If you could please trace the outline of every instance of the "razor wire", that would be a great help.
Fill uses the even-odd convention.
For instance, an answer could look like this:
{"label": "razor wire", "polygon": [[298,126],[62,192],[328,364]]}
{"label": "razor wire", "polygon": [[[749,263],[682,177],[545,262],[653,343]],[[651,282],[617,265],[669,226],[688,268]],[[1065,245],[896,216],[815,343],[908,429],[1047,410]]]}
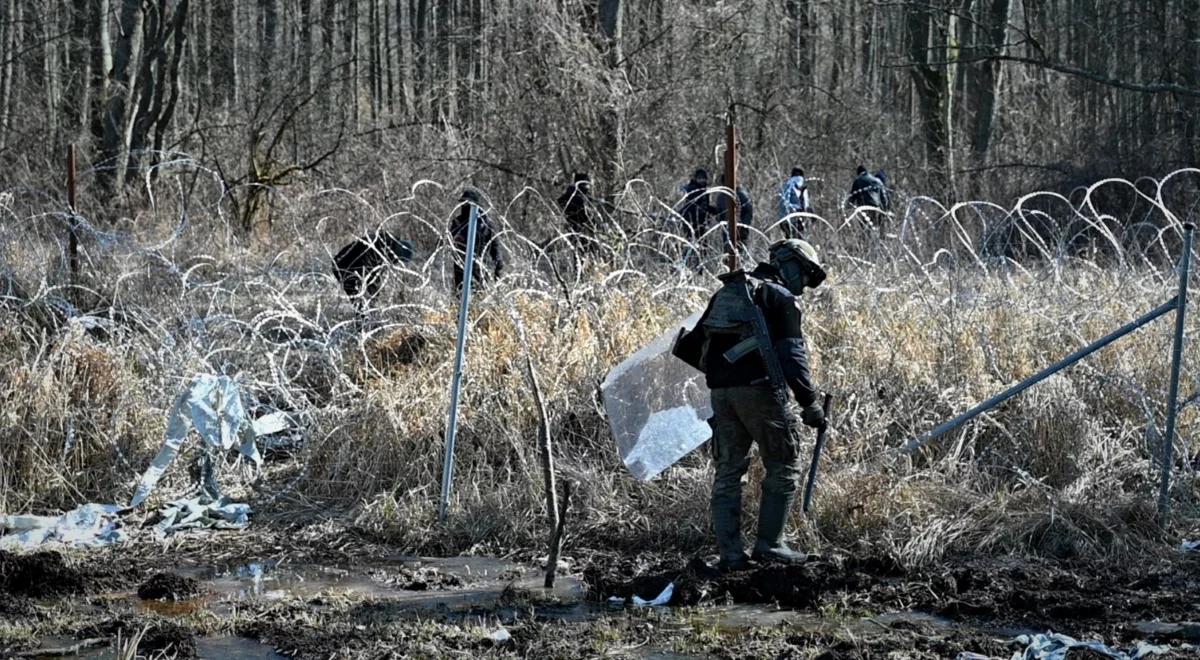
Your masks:
{"label": "razor wire", "polygon": [[[323,407],[340,405],[363,390],[347,373],[357,367],[376,379],[386,375],[370,357],[376,342],[396,331],[439,332],[446,326],[445,311],[454,305],[450,270],[457,255],[447,228],[456,186],[427,180],[413,182],[405,197],[382,202],[339,187],[298,192],[269,189],[272,220],[269,246],[253,246],[253,238],[238,235],[227,200],[241,191],[224,186],[218,173],[182,154],[170,153],[139,178],[144,203],[131,222],[109,222],[88,216],[85,196],[76,218],[88,288],[65,282],[65,206],[54,192],[19,188],[0,191],[0,304],[23,314],[40,307],[53,316],[62,332],[83,317],[127,343],[130,350],[155,367],[153,376],[164,391],[175,391],[197,368],[237,376],[264,409],[285,409],[309,423]],[[1127,279],[1131,297],[1150,300],[1169,284],[1184,222],[1195,219],[1200,170],[1185,168],[1159,179],[1103,180],[1069,195],[1038,191],[1019,197],[1011,208],[982,200],[944,205],[933,198],[893,191],[894,214],[875,209],[845,209],[816,194],[815,207],[838,208],[839,215],[802,214],[810,228],[807,236],[828,263],[835,289],[854,286],[876,291],[864,305],[887,306],[887,282],[919,282],[932,293],[910,304],[947,308],[947,324],[955,323],[953,314],[1009,304],[1003,293],[956,289],[964,272],[1001,282],[1016,275],[1051,280],[1062,285],[1035,315],[1062,308],[1075,324],[1091,320],[1087,291],[1075,290],[1064,272],[1073,268]],[[477,305],[484,310],[507,304],[514,295],[558,305],[560,322],[606,295],[645,295],[686,315],[724,269],[725,227],[715,224],[694,235],[677,210],[683,197],[660,197],[651,181],[629,180],[613,200],[613,211],[597,236],[568,231],[551,196],[527,186],[510,197],[492,195],[485,203],[509,267],[482,291]],[[330,271],[333,254],[348,240],[386,229],[416,245],[413,262],[385,268],[387,283],[365,319],[355,313]],[[766,213],[747,232],[744,250],[751,257],[763,255],[789,219]],[[1197,365],[1187,365],[1185,396],[1200,388]],[[307,437],[330,437],[329,429],[314,429]],[[1105,196],[1119,196],[1123,205],[1103,202]],[[72,303],[82,291],[90,306]],[[1194,340],[1198,328],[1190,324],[1185,333]],[[1100,319],[1111,326],[1125,319]]]}

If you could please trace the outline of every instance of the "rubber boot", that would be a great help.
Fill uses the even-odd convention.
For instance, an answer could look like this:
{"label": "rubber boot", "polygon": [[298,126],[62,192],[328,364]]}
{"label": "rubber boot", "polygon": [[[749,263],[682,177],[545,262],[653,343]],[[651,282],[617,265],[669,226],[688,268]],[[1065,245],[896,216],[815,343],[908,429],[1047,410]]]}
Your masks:
{"label": "rubber boot", "polygon": [[798,564],[806,562],[807,555],[790,549],[783,541],[783,533],[794,497],[792,494],[772,494],[764,493],[761,500],[758,532],[752,558],[756,561]]}
{"label": "rubber boot", "polygon": [[745,551],[741,531],[741,512],[740,501],[724,502],[718,497],[713,503],[712,513],[713,517],[713,525],[720,557],[717,568],[723,572],[728,572],[742,570],[748,567],[748,556]]}

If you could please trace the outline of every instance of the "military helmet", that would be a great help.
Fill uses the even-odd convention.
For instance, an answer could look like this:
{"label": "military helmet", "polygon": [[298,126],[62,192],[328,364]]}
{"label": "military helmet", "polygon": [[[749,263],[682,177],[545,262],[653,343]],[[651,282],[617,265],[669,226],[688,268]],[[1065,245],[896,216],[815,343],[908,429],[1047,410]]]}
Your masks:
{"label": "military helmet", "polygon": [[806,241],[792,238],[778,241],[771,245],[768,252],[770,264],[778,269],[789,289],[798,295],[805,285],[811,288],[817,288],[826,278],[826,274],[821,265],[816,249]]}

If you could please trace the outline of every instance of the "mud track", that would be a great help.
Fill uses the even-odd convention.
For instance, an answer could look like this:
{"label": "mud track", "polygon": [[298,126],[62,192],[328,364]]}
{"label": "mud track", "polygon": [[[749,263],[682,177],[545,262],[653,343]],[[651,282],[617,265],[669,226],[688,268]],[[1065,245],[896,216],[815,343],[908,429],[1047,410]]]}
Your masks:
{"label": "mud track", "polygon": [[[1195,657],[1200,631],[1194,593],[1200,582],[1200,557],[1169,552],[1141,564],[1065,562],[1024,558],[960,558],[925,570],[906,570],[884,557],[818,556],[799,566],[766,565],[724,576],[698,558],[602,553],[573,556],[562,577],[583,587],[565,600],[528,585],[539,569],[532,554],[524,562],[483,558],[431,560],[415,564],[384,545],[342,542],[338,552],[323,551],[331,541],[315,537],[293,547],[261,531],[200,537],[167,548],[150,546],[87,552],[0,555],[0,624],[0,657],[73,640],[142,637],[139,653],[212,658],[216,647],[227,657],[439,657],[458,654],[495,657],[643,657],[661,652],[665,657],[948,658],[966,651],[992,658],[1011,658],[1016,635],[1051,630],[1127,648],[1142,640],[1170,644],[1175,653],[1157,657]],[[263,591],[240,590],[240,584],[257,584],[259,578],[230,572],[206,573],[195,569],[202,557],[217,557],[225,567],[251,561],[268,568]],[[609,597],[653,599],[671,582],[676,586],[670,608],[612,607]],[[270,572],[286,570],[299,557],[319,582],[288,583]],[[337,560],[337,568],[313,563],[322,556]],[[247,655],[233,655],[228,644],[247,646]]]}

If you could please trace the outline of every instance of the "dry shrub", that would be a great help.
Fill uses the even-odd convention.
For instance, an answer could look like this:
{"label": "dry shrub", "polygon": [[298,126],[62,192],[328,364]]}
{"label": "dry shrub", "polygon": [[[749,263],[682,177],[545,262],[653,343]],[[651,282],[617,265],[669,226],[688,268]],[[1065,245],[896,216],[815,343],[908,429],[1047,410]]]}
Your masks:
{"label": "dry shrub", "polygon": [[1026,474],[1042,481],[1051,488],[1060,489],[1072,484],[1086,470],[1089,446],[1101,440],[1102,432],[1086,405],[1079,397],[1070,378],[1061,374],[1052,377],[1016,400],[1002,412],[1007,422],[1003,428],[991,428],[977,440],[977,458],[986,469],[992,469],[1011,480]]}

